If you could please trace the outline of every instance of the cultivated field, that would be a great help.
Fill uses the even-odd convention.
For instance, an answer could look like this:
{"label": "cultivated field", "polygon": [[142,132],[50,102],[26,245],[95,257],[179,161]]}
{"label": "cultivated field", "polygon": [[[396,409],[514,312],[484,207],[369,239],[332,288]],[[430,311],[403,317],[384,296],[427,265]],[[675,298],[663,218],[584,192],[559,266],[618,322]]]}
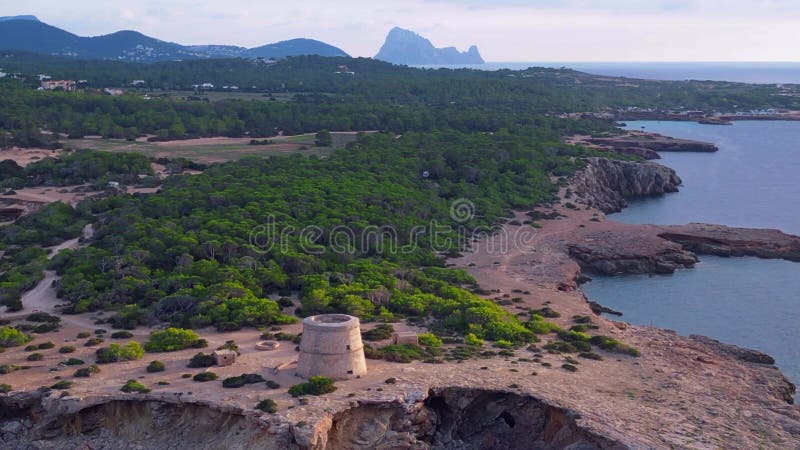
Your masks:
{"label": "cultivated field", "polygon": [[264,157],[297,153],[312,155],[327,155],[332,149],[341,147],[356,139],[356,132],[331,133],[333,134],[334,147],[315,147],[314,142],[314,133],[295,136],[278,136],[267,139],[274,143],[267,145],[250,145],[251,138],[228,138],[222,137],[193,139],[163,142],[148,142],[142,139],[131,141],[120,139],[104,139],[97,137],[89,137],[81,139],[67,139],[63,141],[66,148],[99,150],[113,152],[137,152],[153,158],[167,157],[172,158],[183,157],[197,162],[208,163],[231,161],[251,156]]}

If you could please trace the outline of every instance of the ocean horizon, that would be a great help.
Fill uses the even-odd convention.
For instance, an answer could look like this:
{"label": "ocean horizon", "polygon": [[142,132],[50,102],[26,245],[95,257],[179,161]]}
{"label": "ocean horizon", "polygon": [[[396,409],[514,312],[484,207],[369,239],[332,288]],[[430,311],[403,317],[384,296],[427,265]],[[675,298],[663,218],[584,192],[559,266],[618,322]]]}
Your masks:
{"label": "ocean horizon", "polygon": [[414,66],[424,68],[442,68],[459,69],[464,68],[489,71],[498,70],[522,70],[532,67],[567,68],[598,75],[623,77],[641,79],[682,81],[687,80],[722,81],[762,84],[800,84],[800,61],[798,62],[490,62],[480,65],[432,65]]}

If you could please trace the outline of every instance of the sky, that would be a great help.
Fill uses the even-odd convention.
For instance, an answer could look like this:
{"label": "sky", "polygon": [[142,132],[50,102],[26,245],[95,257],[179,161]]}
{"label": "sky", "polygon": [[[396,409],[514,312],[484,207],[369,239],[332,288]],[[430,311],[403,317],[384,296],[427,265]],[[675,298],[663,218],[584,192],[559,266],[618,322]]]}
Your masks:
{"label": "sky", "polygon": [[339,47],[353,56],[375,56],[387,33],[394,26],[411,29],[430,39],[438,47],[455,46],[464,51],[474,43],[487,61],[560,61],[800,61],[800,0],[392,0],[224,0],[84,0],[76,1],[32,0],[0,0],[0,15],[34,14],[42,21],[83,36],[105,34],[123,29],[133,29],[157,38],[182,44],[226,44],[250,47],[297,37],[318,39]]}

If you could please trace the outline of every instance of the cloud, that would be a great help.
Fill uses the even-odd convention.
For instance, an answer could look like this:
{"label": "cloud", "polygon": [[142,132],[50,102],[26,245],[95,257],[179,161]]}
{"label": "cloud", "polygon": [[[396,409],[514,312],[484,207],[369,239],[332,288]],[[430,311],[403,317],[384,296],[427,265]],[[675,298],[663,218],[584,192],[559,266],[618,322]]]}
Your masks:
{"label": "cloud", "polygon": [[375,54],[391,26],[409,28],[426,35],[436,46],[455,46],[462,49],[476,43],[487,59],[496,61],[729,60],[796,60],[800,41],[796,25],[800,19],[800,2],[793,0],[406,0],[350,0],[338,2],[327,0],[305,0],[301,2],[254,2],[247,0],[143,0],[135,2],[119,0],[85,0],[69,3],[55,3],[51,0],[29,0],[4,7],[5,14],[36,14],[44,21],[82,35],[103,34],[130,27],[159,39],[188,44],[212,43],[254,46],[296,37],[316,38],[340,47],[355,56],[371,56]]}

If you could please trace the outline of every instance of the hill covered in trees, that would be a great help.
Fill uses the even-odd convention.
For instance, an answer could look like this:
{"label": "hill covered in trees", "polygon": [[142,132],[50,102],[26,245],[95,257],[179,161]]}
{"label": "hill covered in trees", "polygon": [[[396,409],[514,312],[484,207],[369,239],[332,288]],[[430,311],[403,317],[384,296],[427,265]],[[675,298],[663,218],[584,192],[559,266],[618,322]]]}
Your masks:
{"label": "hill covered in trees", "polygon": [[[566,131],[593,126],[589,121],[557,121],[553,117],[567,113],[613,110],[632,107],[671,110],[735,111],[768,107],[800,109],[800,99],[775,86],[734,83],[627,80],[586,74],[567,69],[531,68],[523,71],[425,70],[396,66],[371,59],[295,57],[269,64],[243,59],[228,59],[140,64],[105,61],[79,61],[14,52],[3,55],[4,70],[26,74],[49,73],[52,77],[88,80],[86,93],[35,92],[36,80],[31,74],[24,80],[0,80],[0,130],[0,145],[49,146],[48,138],[38,133],[41,128],[77,137],[98,134],[108,137],[133,138],[153,133],[161,140],[203,136],[262,137],[327,130],[336,131],[380,130],[399,132],[443,130],[486,131],[512,130],[556,123]],[[185,102],[161,95],[162,90],[191,89],[203,80],[217,87],[236,85],[260,94],[249,101],[230,99],[210,103],[198,95]],[[133,80],[143,80],[145,88],[129,90],[130,95],[110,97],[91,87],[129,86]],[[273,94],[291,94],[291,102],[275,101]],[[342,73],[343,65],[355,75]]]}
{"label": "hill covered in trees", "polygon": [[289,56],[313,54],[323,56],[348,56],[345,52],[328,44],[310,39],[291,39],[250,49],[241,47],[221,45],[185,46],[175,43],[163,41],[132,30],[124,30],[101,36],[83,37],[42,22],[33,16],[13,16],[0,19],[0,49],[13,50],[22,50],[47,55],[56,55],[80,59],[103,59],[147,63],[162,61],[224,57],[265,58],[283,58]]}
{"label": "hill covered in trees", "polygon": [[[59,133],[75,137],[94,134],[131,139],[151,133],[156,140],[206,136],[264,137],[305,132],[367,130],[383,132],[360,135],[357,141],[332,151],[326,158],[295,155],[213,165],[199,175],[177,175],[167,178],[159,192],[151,194],[114,194],[82,202],[76,209],[60,204],[26,218],[28,233],[16,224],[1,234],[6,266],[26,269],[8,270],[0,280],[0,300],[11,306],[48,266],[59,272],[58,295],[69,303],[69,312],[113,310],[112,326],[127,328],[164,321],[183,327],[215,326],[222,331],[294,320],[274,298],[296,294],[300,300],[299,316],[323,312],[345,312],[370,320],[392,321],[406,316],[444,333],[472,333],[477,337],[521,343],[535,340],[535,333],[553,331],[533,316],[527,322],[475,294],[480,290],[466,273],[445,268],[443,256],[457,254],[464,235],[502,223],[511,209],[528,209],[551,198],[561,177],[574,173],[590,150],[560,143],[565,135],[614,131],[611,123],[568,113],[630,107],[731,108],[795,105],[798,99],[780,94],[775,86],[688,82],[628,82],[566,70],[534,68],[522,71],[420,70],[366,59],[297,57],[266,65],[241,59],[134,64],[101,61],[85,62],[15,53],[6,55],[3,64],[16,72],[37,73],[124,85],[134,76],[154,86],[111,97],[90,88],[80,92],[40,92],[28,80],[4,79],[0,86],[0,146],[58,145]],[[150,174],[142,156],[108,161],[113,155],[78,152],[56,161],[44,160],[23,169],[5,163],[1,182],[22,186],[41,181],[55,184],[103,181],[108,173],[133,179]],[[157,85],[174,87],[208,75],[213,81],[255,86],[266,96],[247,100],[183,100],[160,96]],[[56,237],[72,236],[86,221],[94,224],[94,239],[85,249],[63,251],[48,264],[42,248]],[[470,201],[476,213],[461,222],[450,209],[463,198]],[[288,101],[271,101],[273,91],[293,94]],[[355,75],[341,73],[344,65]]]}

